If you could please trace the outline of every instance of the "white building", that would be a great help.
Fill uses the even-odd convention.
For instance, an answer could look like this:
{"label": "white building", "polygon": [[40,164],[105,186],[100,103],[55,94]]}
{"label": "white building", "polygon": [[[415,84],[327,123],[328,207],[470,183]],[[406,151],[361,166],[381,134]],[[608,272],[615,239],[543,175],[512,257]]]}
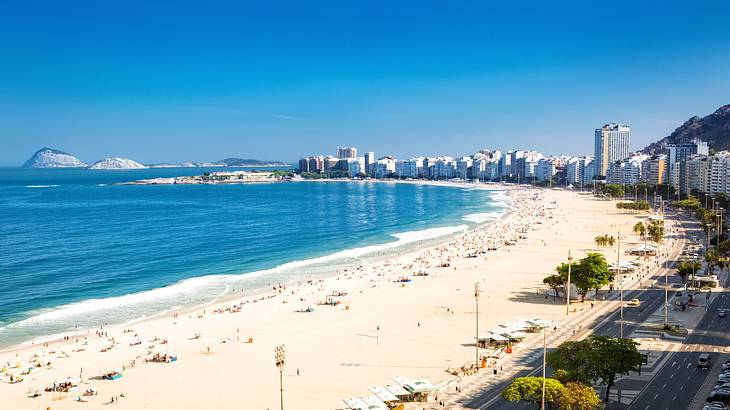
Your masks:
{"label": "white building", "polygon": [[601,176],[606,176],[610,166],[617,161],[620,161],[629,157],[630,126],[624,124],[610,123],[594,131],[594,148],[595,174]]}
{"label": "white building", "polygon": [[395,167],[396,163],[394,159],[390,157],[386,157],[378,160],[374,165],[374,173],[376,178],[384,178],[387,176],[395,173]]}
{"label": "white building", "polygon": [[621,160],[611,164],[608,170],[606,177],[607,183],[619,184],[634,185],[642,181],[642,163],[647,160],[648,160],[649,156],[645,154],[639,154],[623,160]]}

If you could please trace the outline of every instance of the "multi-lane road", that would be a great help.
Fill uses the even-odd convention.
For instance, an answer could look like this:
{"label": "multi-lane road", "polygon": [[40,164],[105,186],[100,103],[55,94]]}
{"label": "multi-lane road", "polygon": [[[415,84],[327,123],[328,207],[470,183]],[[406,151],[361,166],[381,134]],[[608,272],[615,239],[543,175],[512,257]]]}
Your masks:
{"label": "multi-lane road", "polygon": [[[627,336],[648,320],[652,314],[664,305],[665,295],[664,289],[657,286],[652,286],[645,289],[624,290],[624,301],[638,298],[641,302],[639,307],[624,308],[623,317],[623,334]],[[470,409],[510,409],[521,407],[520,404],[505,402],[499,398],[499,394],[508,384],[510,380],[492,385],[471,397],[468,401],[463,402],[463,406]],[[621,334],[620,310],[601,315],[594,321],[593,334],[617,337]],[[696,223],[682,220],[676,217],[670,217],[678,222],[680,229],[674,237],[680,240],[668,257],[668,261],[676,261],[683,246],[685,233],[689,229],[699,229]],[[648,393],[651,387],[656,385],[663,386],[663,382],[659,382],[665,378],[669,380],[675,379],[669,374],[665,374],[666,367],[651,382],[649,386],[637,398],[637,402],[651,401],[655,393]],[[689,339],[700,338],[696,343],[710,343],[724,336],[708,330],[706,334],[698,330]],[[515,377],[535,375],[541,371],[542,362],[540,358],[529,365],[532,370],[521,371]],[[665,268],[652,271],[653,276],[648,280],[663,285],[665,278]],[[713,329],[717,324],[713,319],[712,315],[707,315],[700,324],[705,329]],[[680,283],[679,276],[669,273],[666,277],[670,284]],[[687,405],[692,399],[696,390],[702,383],[703,379],[694,386],[693,394],[688,394]],[[666,397],[667,404],[671,402],[674,393]],[[722,300],[719,296],[712,304],[720,304]],[[688,408],[685,406],[670,406],[666,408]],[[640,407],[630,407],[644,409],[648,403]],[[688,351],[686,361],[690,360]],[[649,408],[655,408],[653,402]],[[680,357],[680,362],[686,358]],[[591,324],[584,324],[586,328]],[[730,323],[729,319],[725,324]]]}
{"label": "multi-lane road", "polygon": [[[730,307],[730,297],[724,292],[716,295],[707,307],[707,312],[683,344],[680,349],[672,354],[666,364],[654,377],[650,383],[632,403],[631,408],[646,410],[651,409],[689,409],[694,396],[708,377],[715,379],[718,373],[697,367],[698,356],[703,352],[709,353],[712,360],[717,360],[723,350],[730,343],[730,319],[718,317],[716,309]],[[724,288],[728,283],[727,276],[722,284]]]}

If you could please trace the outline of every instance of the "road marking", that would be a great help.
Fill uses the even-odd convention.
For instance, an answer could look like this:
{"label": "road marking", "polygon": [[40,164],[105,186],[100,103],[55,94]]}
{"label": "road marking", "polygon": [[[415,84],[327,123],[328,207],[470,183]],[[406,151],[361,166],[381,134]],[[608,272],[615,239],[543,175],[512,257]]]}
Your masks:
{"label": "road marking", "polygon": [[655,400],[658,396],[658,392],[657,394],[655,394],[654,398]]}
{"label": "road marking", "polygon": [[670,379],[672,379],[674,375],[673,373],[671,376],[670,374]]}
{"label": "road marking", "polygon": [[662,387],[662,389],[665,389],[667,385],[667,383],[665,383]]}

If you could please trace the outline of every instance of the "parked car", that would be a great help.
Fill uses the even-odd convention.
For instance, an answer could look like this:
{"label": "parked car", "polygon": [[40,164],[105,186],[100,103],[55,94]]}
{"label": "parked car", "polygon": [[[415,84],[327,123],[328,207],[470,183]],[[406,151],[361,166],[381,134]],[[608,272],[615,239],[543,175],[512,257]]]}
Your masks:
{"label": "parked car", "polygon": [[726,409],[725,405],[721,402],[717,401],[714,401],[714,402],[706,404],[703,406],[703,410],[722,410]]}
{"label": "parked car", "polygon": [[724,309],[719,309],[718,312],[718,317],[724,318],[725,316],[726,318],[726,310]]}

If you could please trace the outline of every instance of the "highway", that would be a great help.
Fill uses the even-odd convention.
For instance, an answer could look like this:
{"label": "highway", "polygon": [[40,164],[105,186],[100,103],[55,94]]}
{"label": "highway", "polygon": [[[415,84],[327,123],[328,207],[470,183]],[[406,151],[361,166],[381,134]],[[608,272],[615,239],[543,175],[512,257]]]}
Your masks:
{"label": "highway", "polygon": [[[636,298],[641,301],[640,307],[624,307],[624,314],[623,335],[628,336],[643,323],[656,311],[663,306],[665,298],[663,288],[653,286],[645,289],[624,290],[624,302]],[[499,393],[509,384],[510,380],[492,385],[476,394],[462,404],[465,408],[474,409],[512,409],[524,407],[526,403],[512,403],[504,401],[499,397]],[[600,316],[591,324],[583,324],[588,329],[593,324],[592,334],[618,337],[620,333],[620,309]],[[680,246],[675,246],[668,258],[669,261],[677,261],[684,241],[684,233],[689,229],[698,229],[696,223],[689,221],[681,221],[667,214],[667,218],[679,221],[680,227]],[[518,373],[514,378],[540,374],[542,367],[542,358],[531,363],[529,367],[534,370],[529,370]],[[649,281],[656,280],[657,285],[664,285],[664,269],[654,269],[651,278],[644,279]],[[673,284],[681,283],[680,278],[672,271],[667,274],[668,283]],[[674,262],[670,262],[670,269]],[[693,399],[691,394],[689,400]]]}

